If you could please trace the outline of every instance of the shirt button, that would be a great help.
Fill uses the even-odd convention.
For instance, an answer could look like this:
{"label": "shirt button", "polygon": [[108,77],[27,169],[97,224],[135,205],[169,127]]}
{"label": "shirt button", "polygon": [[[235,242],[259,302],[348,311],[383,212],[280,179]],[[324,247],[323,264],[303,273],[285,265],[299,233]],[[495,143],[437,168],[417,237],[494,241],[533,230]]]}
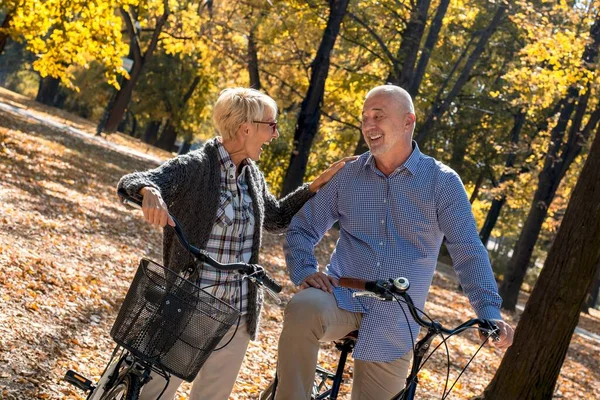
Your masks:
{"label": "shirt button", "polygon": [[230,179],[231,178],[235,177],[233,175],[229,175]]}
{"label": "shirt button", "polygon": [[381,265],[381,263],[379,262],[377,262],[377,266],[380,267]]}
{"label": "shirt button", "polygon": [[387,199],[384,199],[383,202],[384,204],[387,203]]}
{"label": "shirt button", "polygon": [[382,225],[383,224],[384,224],[385,221],[383,219],[380,221]]}
{"label": "shirt button", "polygon": [[380,240],[379,245],[383,245],[384,244],[382,240],[381,242]]}

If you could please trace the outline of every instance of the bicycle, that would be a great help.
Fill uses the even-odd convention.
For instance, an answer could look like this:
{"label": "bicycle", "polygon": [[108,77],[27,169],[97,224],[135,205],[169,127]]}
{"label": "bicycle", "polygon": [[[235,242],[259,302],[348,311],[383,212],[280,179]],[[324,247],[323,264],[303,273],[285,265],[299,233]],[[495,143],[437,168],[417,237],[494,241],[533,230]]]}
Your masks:
{"label": "bicycle", "polygon": [[[418,384],[418,373],[434,352],[452,336],[471,328],[478,329],[486,335],[486,339],[462,370],[451,387],[447,390],[449,375],[448,369],[445,387],[441,399],[446,399],[468,366],[480,350],[490,338],[495,341],[499,340],[498,329],[492,321],[480,319],[472,319],[465,322],[453,329],[447,329],[415,306],[408,292],[410,285],[408,279],[401,277],[395,279],[372,281],[366,281],[350,278],[341,278],[338,286],[360,290],[353,293],[353,297],[372,297],[384,301],[396,301],[400,304],[406,304],[410,314],[419,325],[427,329],[427,333],[416,343],[412,343],[413,353],[410,373],[407,378],[405,387],[390,400],[414,400]],[[318,366],[315,372],[315,378],[312,390],[311,400],[336,400],[343,380],[342,376],[347,357],[351,353],[358,336],[358,331],[348,332],[344,338],[334,342],[337,349],[341,351],[336,372],[332,373]],[[274,400],[277,384],[277,376],[275,376],[274,381],[261,395],[260,400]],[[438,335],[442,337],[442,342],[425,358],[433,340]],[[419,314],[423,314],[429,321],[424,320]]]}
{"label": "bicycle", "polygon": [[[171,215],[175,224],[174,229],[179,242],[190,254],[192,262],[183,273],[177,273],[143,257],[111,330],[111,336],[117,344],[99,381],[95,385],[91,380],[72,370],[67,371],[64,380],[87,393],[86,400],[137,400],[144,385],[150,381],[152,372],[166,379],[165,391],[172,375],[189,382],[193,381],[200,369],[226,333],[240,318],[240,311],[196,285],[191,279],[197,270],[205,263],[217,269],[228,271],[236,271],[245,278],[261,286],[278,301],[277,293],[282,289],[260,265],[241,263],[221,264],[209,256],[207,252],[191,245],[187,240],[179,222]],[[137,208],[141,208],[141,201],[133,198],[123,191],[118,192],[124,204]]]}

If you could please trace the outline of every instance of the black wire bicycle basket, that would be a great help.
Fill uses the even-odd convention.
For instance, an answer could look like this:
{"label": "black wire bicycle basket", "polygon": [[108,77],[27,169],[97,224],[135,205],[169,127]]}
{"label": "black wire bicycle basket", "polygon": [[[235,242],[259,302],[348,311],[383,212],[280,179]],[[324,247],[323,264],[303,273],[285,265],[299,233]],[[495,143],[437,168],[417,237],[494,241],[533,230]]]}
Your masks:
{"label": "black wire bicycle basket", "polygon": [[169,373],[189,382],[193,381],[202,366],[225,334],[240,316],[240,311],[222,301],[176,273],[148,259],[142,259],[111,331],[111,335],[115,342],[138,357],[164,368]]}

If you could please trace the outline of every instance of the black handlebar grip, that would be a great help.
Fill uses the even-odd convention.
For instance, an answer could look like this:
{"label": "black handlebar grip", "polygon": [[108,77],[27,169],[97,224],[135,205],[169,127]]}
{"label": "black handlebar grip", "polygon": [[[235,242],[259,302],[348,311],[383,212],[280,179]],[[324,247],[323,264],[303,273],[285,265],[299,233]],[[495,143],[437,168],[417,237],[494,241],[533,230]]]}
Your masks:
{"label": "black handlebar grip", "polygon": [[261,280],[264,286],[269,289],[275,293],[280,293],[282,289],[282,286],[281,286],[274,280],[268,275],[266,273],[262,276]]}
{"label": "black handlebar grip", "polygon": [[142,206],[142,202],[140,199],[130,196],[123,188],[119,188],[118,191],[118,196],[122,199],[123,203],[127,204],[128,203],[133,203],[139,206],[140,207]]}

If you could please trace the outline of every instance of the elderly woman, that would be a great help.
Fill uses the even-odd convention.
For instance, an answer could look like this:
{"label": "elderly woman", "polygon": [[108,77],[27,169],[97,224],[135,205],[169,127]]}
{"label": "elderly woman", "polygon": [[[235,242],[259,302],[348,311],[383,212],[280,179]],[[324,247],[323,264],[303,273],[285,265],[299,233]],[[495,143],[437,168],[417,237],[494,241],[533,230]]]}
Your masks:
{"label": "elderly woman", "polygon": [[[159,226],[174,225],[169,213],[177,217],[193,245],[206,250],[215,259],[223,263],[237,262],[258,263],[262,228],[272,231],[279,231],[286,228],[294,215],[310,197],[344,165],[345,159],[335,163],[312,183],[304,185],[279,201],[269,192],[264,177],[255,163],[260,157],[263,147],[279,136],[277,128],[277,105],[272,98],[256,90],[245,88],[233,88],[222,91],[215,105],[213,118],[218,136],[207,142],[203,148],[170,160],[153,170],[125,175],[118,184],[131,195],[143,195],[143,212],[145,220]],[[212,286],[213,294],[241,309],[243,317],[239,327],[233,326],[223,339],[219,347],[229,342],[223,349],[214,352],[207,360],[194,382],[190,396],[191,400],[227,400],[233,388],[250,339],[256,339],[262,302],[262,291],[246,280],[236,289],[226,285],[218,285],[235,279],[232,273],[218,271],[207,265],[200,271],[198,281],[201,287]],[[163,257],[164,265],[172,269],[180,269],[189,262],[189,257],[181,246],[177,245],[173,230],[164,230]],[[165,380],[157,375],[142,390],[140,399],[155,400],[164,389]],[[173,376],[161,399],[173,399],[181,380]]]}

